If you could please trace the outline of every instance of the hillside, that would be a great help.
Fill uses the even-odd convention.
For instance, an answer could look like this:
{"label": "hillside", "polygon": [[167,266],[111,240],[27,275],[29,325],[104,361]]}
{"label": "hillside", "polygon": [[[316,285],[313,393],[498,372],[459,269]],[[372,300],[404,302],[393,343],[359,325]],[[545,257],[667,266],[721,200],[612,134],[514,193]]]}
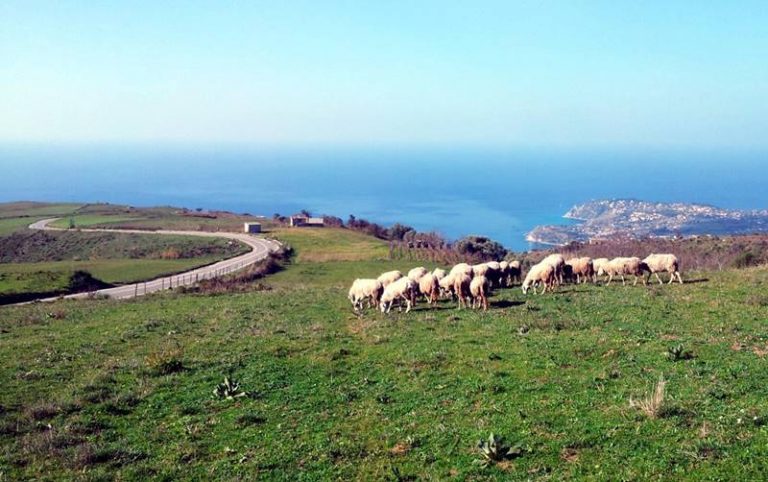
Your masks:
{"label": "hillside", "polygon": [[[76,229],[67,231],[32,231],[27,227],[35,221],[58,216],[63,228],[68,228],[71,219],[79,227],[99,225],[109,228],[119,227],[128,220],[139,228],[149,229],[152,225],[166,229],[189,227],[202,230],[242,229],[243,217],[229,213],[195,213],[175,208],[135,208],[106,204],[85,204],[17,202],[0,204],[0,304],[14,303],[67,293],[73,291],[70,278],[76,271],[87,271],[103,285],[115,285],[145,280],[186,271],[246,252],[246,246],[221,239],[180,236],[160,236],[152,234],[98,233],[81,232]],[[140,223],[152,223],[146,227]]]}
{"label": "hillside", "polygon": [[[345,296],[351,279],[414,266],[414,262],[386,260],[384,243],[339,229],[331,236],[296,229],[289,234],[297,252],[293,262],[249,292],[217,295],[165,293],[127,302],[95,300],[0,308],[0,375],[6,382],[0,396],[0,470],[11,479],[59,480],[63,478],[327,480],[556,480],[579,478],[607,480],[663,478],[753,480],[765,474],[768,451],[768,373],[765,369],[768,270],[764,267],[716,272],[685,272],[686,285],[638,287],[568,286],[551,295],[525,297],[518,288],[496,291],[490,312],[458,311],[447,301],[432,309],[421,303],[413,313],[386,316],[370,311],[357,318]],[[516,457],[486,468],[478,464],[477,441],[493,432],[520,446]],[[663,374],[668,391],[659,418],[648,418],[628,403],[643,397]],[[230,400],[215,398],[212,391],[228,374],[238,380],[247,396]],[[688,355],[673,359],[666,354],[679,344]]]}
{"label": "hillside", "polygon": [[617,200],[597,200],[575,206],[565,213],[564,218],[578,221],[578,224],[538,226],[528,234],[527,239],[532,242],[556,245],[563,245],[576,241],[586,241],[620,236],[638,238],[651,236],[658,237],[697,235],[727,235],[748,234],[768,231],[768,210],[743,211],[723,209],[707,205],[679,203],[660,203],[626,199]]}

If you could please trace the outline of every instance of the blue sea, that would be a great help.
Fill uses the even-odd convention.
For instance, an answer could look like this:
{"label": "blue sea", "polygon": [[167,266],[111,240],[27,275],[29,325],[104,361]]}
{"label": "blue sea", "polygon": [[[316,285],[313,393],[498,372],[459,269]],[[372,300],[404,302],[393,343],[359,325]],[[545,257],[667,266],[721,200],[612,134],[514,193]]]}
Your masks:
{"label": "blue sea", "polygon": [[384,224],[402,222],[423,231],[437,231],[452,239],[471,234],[484,234],[515,250],[530,249],[524,235],[536,225],[567,222],[561,216],[574,204],[601,198],[634,198],[653,201],[701,202],[727,208],[749,209],[768,208],[768,152],[718,150],[714,151],[629,149],[619,150],[355,148],[281,148],[94,145],[0,145],[0,201],[28,200],[51,201],[111,202],[137,206],[170,205],[192,208],[221,209],[270,216],[274,213],[290,214],[305,208],[315,214],[330,214],[346,219],[350,214]]}

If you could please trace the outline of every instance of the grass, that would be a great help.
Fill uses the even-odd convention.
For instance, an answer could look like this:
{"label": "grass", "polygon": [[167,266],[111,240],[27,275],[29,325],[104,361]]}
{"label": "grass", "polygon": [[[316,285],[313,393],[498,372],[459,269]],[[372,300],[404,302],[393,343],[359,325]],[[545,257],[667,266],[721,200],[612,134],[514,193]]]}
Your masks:
{"label": "grass", "polygon": [[124,223],[143,219],[137,216],[103,215],[86,214],[64,217],[49,224],[53,227],[66,229],[70,228],[70,221],[74,221],[75,228],[87,228],[95,226],[106,227],[110,225],[117,225]]}
{"label": "grass", "polygon": [[[348,260],[358,249],[330,247],[325,234],[297,229],[291,240],[298,252],[295,263],[265,282],[273,289],[213,296],[166,293],[126,302],[104,300],[72,301],[0,309],[0,444],[0,470],[8,479],[109,479],[302,480],[525,480],[760,479],[768,468],[768,393],[766,304],[745,302],[768,285],[768,268],[686,274],[691,283],[681,286],[569,286],[551,295],[524,297],[519,289],[497,290],[488,313],[460,310],[445,301],[433,309],[422,303],[410,315],[371,313],[355,317],[345,295],[350,279],[410,265],[385,261],[375,239],[361,261]],[[477,441],[491,433],[517,444],[521,455],[486,466],[478,465]],[[663,374],[667,383],[663,409],[651,419],[629,405]],[[247,395],[229,399],[212,395],[225,376],[235,378]],[[670,344],[685,344],[697,356],[672,362],[666,354]],[[354,246],[358,241],[347,237],[341,245]]]}
{"label": "grass", "polygon": [[181,259],[106,259],[90,261],[64,261],[29,263],[0,263],[0,296],[4,295],[29,292],[40,293],[50,293],[66,290],[69,278],[74,271],[85,270],[101,281],[112,284],[123,284],[146,280],[181,272],[218,261],[221,257],[215,256]]}
{"label": "grass", "polygon": [[223,239],[148,234],[144,235],[116,233],[45,232],[27,230],[0,237],[0,304],[19,300],[19,294],[34,293],[43,296],[57,294],[67,291],[70,275],[77,270],[85,270],[105,283],[118,284],[134,282],[177,273],[208,264],[246,252],[247,248],[243,245]]}
{"label": "grass", "polygon": [[338,228],[276,228],[270,231],[270,236],[289,244],[294,248],[297,254],[297,261],[303,262],[356,261],[374,259],[388,259],[388,246],[386,242],[355,231]]}

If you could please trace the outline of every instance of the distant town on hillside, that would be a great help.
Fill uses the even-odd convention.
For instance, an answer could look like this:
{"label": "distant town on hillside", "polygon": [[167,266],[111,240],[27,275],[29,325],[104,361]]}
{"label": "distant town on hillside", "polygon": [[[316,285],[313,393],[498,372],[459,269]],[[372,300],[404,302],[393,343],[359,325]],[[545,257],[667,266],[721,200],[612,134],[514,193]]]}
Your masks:
{"label": "distant town on hillside", "polygon": [[574,206],[563,217],[577,222],[573,224],[538,226],[528,233],[527,238],[529,242],[553,245],[565,245],[573,241],[584,242],[621,236],[636,238],[705,235],[725,235],[759,233],[768,232],[768,210],[730,210],[702,204],[652,202],[630,199],[618,199],[614,200],[595,200]]}

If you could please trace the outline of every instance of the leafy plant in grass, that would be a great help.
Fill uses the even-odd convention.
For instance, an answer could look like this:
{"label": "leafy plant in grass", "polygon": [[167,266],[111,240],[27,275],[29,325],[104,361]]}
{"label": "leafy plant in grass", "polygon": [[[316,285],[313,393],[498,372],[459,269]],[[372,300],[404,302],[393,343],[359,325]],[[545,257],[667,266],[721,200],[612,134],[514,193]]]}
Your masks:
{"label": "leafy plant in grass", "polygon": [[636,408],[649,418],[654,419],[658,418],[662,413],[665,399],[665,388],[667,383],[662,374],[659,380],[656,384],[653,392],[638,400],[634,400],[631,396],[630,399],[629,404],[631,408]]}
{"label": "leafy plant in grass", "polygon": [[668,359],[672,361],[687,360],[693,358],[693,354],[689,351],[685,350],[682,344],[677,345],[668,348],[667,355]]}
{"label": "leafy plant in grass", "polygon": [[238,398],[247,396],[247,393],[240,388],[240,383],[229,376],[225,376],[223,382],[218,384],[213,391],[214,396],[217,398],[231,400]]}
{"label": "leafy plant in grass", "polygon": [[475,461],[485,467],[490,465],[517,457],[521,455],[523,450],[519,443],[513,446],[506,445],[502,439],[491,433],[487,440],[480,440],[476,446],[482,458]]}

